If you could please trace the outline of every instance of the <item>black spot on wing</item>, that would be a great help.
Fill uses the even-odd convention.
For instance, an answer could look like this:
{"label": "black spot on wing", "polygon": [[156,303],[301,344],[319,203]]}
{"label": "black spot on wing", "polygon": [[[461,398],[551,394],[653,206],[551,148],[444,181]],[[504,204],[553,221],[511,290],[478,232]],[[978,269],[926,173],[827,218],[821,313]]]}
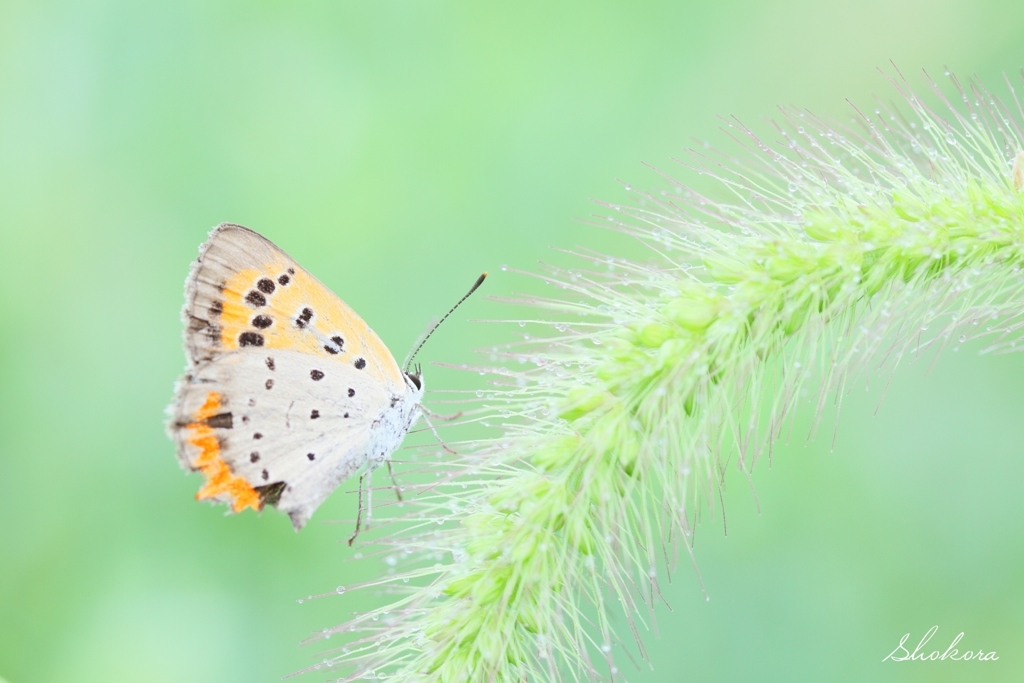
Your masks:
{"label": "black spot on wing", "polygon": [[260,456],[258,452],[256,451],[252,451],[254,452],[251,452],[249,457],[251,463],[255,463],[259,461],[260,460]]}
{"label": "black spot on wing", "polygon": [[283,274],[278,277],[278,282],[281,286],[285,286],[289,284],[290,280],[289,276],[287,274]]}
{"label": "black spot on wing", "polygon": [[315,458],[315,454],[311,452],[309,453],[307,453],[307,458],[311,461],[313,461]]}
{"label": "black spot on wing", "polygon": [[255,327],[259,329],[265,329],[271,326],[273,322],[269,316],[263,315],[257,315],[252,319],[251,324]]}
{"label": "black spot on wing", "polygon": [[354,363],[355,368],[360,370],[366,368],[366,363],[365,359],[361,358],[357,358]]}
{"label": "black spot on wing", "polygon": [[211,416],[212,417],[207,418],[206,423],[210,428],[225,429],[229,429],[233,428],[233,416],[231,412],[227,412]]}
{"label": "black spot on wing", "polygon": [[261,334],[254,332],[248,331],[242,333],[239,337],[239,344],[241,347],[252,346],[264,346],[264,338]]}
{"label": "black spot on wing", "polygon": [[295,325],[301,329],[304,328],[309,324],[313,317],[314,313],[312,309],[308,307],[304,307],[296,319]]}
{"label": "black spot on wing", "polygon": [[208,308],[210,314],[215,317],[220,316],[223,311],[223,303],[219,300],[215,300],[211,302]]}
{"label": "black spot on wing", "polygon": [[252,306],[257,308],[267,305],[266,297],[258,291],[252,290],[246,295],[245,300]]}
{"label": "black spot on wing", "polygon": [[354,397],[356,392],[355,392],[354,388],[350,388],[346,391],[349,398]]}
{"label": "black spot on wing", "polygon": [[254,487],[260,497],[261,505],[269,505],[276,506],[280,499],[284,491],[286,486],[285,482],[277,482],[275,483]]}
{"label": "black spot on wing", "polygon": [[263,469],[261,475],[263,480],[265,481],[269,480],[269,473],[267,469]]}
{"label": "black spot on wing", "polygon": [[275,285],[273,281],[268,278],[261,278],[257,283],[257,288],[262,292],[266,294],[272,294],[275,290]]}
{"label": "black spot on wing", "polygon": [[268,390],[272,389],[274,385],[274,380],[272,379],[267,379],[265,383],[265,388]]}
{"label": "black spot on wing", "polygon": [[256,431],[253,435],[254,440],[258,440],[263,438],[263,436],[261,433],[257,432]]}
{"label": "black spot on wing", "polygon": [[324,349],[330,354],[335,355],[344,351],[344,339],[339,335],[335,335],[330,338],[330,343],[324,345]]}
{"label": "black spot on wing", "polygon": [[318,419],[320,416],[319,410],[313,409],[311,412],[310,419]]}
{"label": "black spot on wing", "polygon": [[320,381],[324,376],[324,372],[315,369],[310,371],[310,376],[313,381]]}
{"label": "black spot on wing", "polygon": [[274,371],[275,369],[275,363],[273,358],[271,357],[267,357],[266,360],[266,364],[269,370]]}

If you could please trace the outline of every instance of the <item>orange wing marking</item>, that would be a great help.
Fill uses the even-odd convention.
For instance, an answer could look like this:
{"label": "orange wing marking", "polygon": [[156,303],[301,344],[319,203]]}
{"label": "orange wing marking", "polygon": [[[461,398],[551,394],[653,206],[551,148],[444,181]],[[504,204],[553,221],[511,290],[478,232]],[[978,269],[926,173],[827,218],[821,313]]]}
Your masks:
{"label": "orange wing marking", "polygon": [[216,392],[210,392],[203,404],[193,416],[194,421],[185,426],[191,433],[188,442],[199,449],[199,454],[192,462],[192,466],[200,470],[206,478],[206,482],[196,495],[197,500],[215,498],[223,494],[228,494],[232,500],[232,510],[237,513],[247,508],[259,510],[263,507],[259,494],[244,478],[234,475],[220,455],[220,444],[212,428],[205,423],[207,419],[219,413],[221,409],[221,395]]}
{"label": "orange wing marking", "polygon": [[[326,353],[317,338],[297,328],[295,318],[306,306],[315,313],[310,325],[324,337],[340,333],[345,339],[345,354],[334,359],[348,362],[357,357],[377,359],[378,369],[395,385],[404,387],[404,381],[396,363],[385,361],[391,358],[390,351],[353,310],[305,271],[280,258],[259,268],[239,270],[224,284],[223,307],[219,319],[221,326],[221,343],[224,350],[233,351],[239,348],[242,333],[257,333],[266,349],[286,349],[322,356]],[[282,274],[289,278],[287,284],[274,284],[271,293],[266,290],[258,291],[256,284],[263,277],[276,283]],[[258,315],[266,315],[270,320],[269,326],[256,328],[252,321]],[[245,300],[250,294],[265,300],[264,306],[254,307]]]}

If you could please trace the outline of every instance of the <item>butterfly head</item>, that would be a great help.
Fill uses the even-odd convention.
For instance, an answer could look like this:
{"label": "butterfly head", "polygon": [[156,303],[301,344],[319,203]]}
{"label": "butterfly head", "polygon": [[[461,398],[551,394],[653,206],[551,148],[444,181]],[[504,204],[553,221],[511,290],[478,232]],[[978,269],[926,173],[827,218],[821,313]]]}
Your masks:
{"label": "butterfly head", "polygon": [[423,379],[421,366],[418,364],[409,370],[405,371],[405,380],[410,389],[415,392],[423,392]]}

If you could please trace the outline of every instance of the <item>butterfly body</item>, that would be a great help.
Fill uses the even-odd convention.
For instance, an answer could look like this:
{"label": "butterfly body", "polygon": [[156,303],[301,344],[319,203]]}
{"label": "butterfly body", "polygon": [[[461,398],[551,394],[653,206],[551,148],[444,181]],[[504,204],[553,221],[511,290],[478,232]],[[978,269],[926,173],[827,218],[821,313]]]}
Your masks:
{"label": "butterfly body", "polygon": [[169,427],[182,467],[203,473],[206,481],[196,497],[227,503],[235,511],[272,505],[288,514],[298,530],[339,484],[363,468],[373,469],[387,461],[420,415],[424,386],[419,374],[403,372],[381,340],[351,308],[264,237],[241,226],[222,224],[213,230],[186,282],[186,301],[183,313],[188,369],[178,384]]}

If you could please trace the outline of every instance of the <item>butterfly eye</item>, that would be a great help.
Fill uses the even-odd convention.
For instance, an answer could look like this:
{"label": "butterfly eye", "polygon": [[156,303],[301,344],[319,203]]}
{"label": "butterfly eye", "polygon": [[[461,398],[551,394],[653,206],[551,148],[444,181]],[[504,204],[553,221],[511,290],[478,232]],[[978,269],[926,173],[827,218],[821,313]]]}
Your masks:
{"label": "butterfly eye", "polygon": [[422,388],[420,373],[412,373],[410,372],[406,374],[409,379],[415,386],[417,390]]}

